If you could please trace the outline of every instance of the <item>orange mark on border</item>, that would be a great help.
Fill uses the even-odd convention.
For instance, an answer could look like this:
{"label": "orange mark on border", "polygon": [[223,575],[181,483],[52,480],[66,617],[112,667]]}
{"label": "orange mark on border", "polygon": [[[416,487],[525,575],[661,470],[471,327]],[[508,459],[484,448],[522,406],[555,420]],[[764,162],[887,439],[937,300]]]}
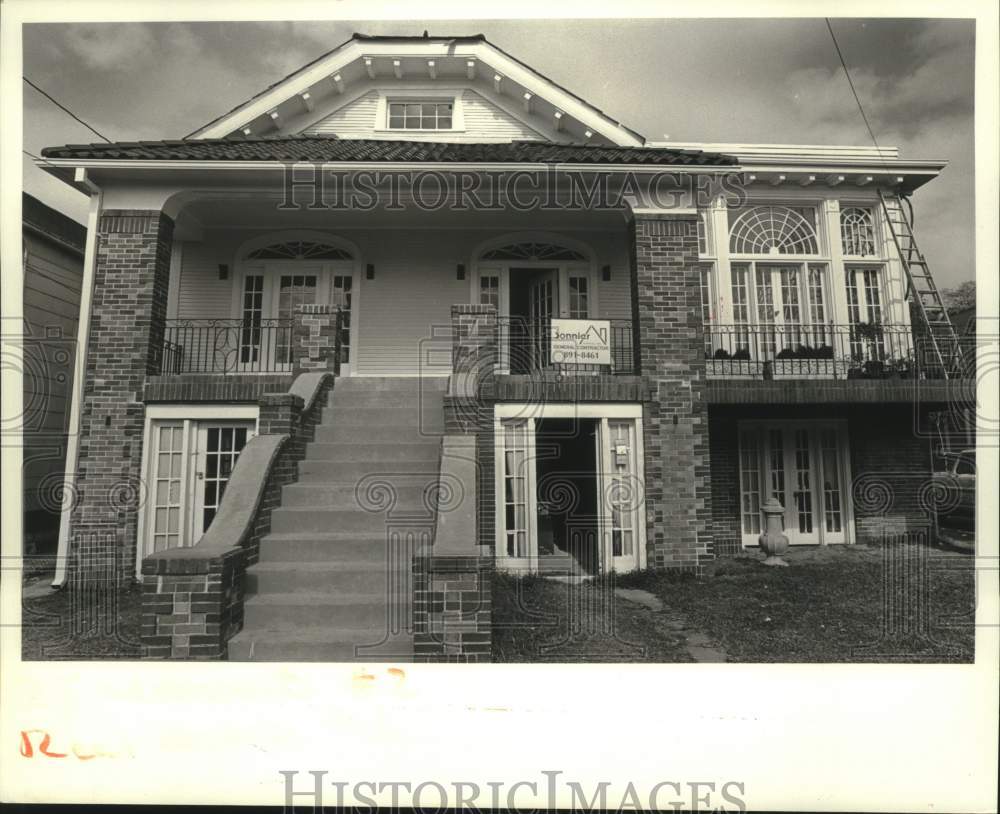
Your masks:
{"label": "orange mark on border", "polygon": [[20,750],[21,755],[27,758],[34,758],[34,748],[30,737],[31,735],[40,734],[43,736],[39,745],[38,750],[41,755],[52,758],[66,758],[67,754],[50,751],[51,738],[48,732],[38,729],[26,730],[20,732],[21,737]]}

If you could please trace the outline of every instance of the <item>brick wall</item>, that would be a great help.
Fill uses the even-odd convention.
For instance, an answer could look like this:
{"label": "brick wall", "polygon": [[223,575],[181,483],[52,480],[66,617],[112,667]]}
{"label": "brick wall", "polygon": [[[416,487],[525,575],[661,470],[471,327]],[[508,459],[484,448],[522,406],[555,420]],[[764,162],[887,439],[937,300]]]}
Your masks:
{"label": "brick wall", "polygon": [[851,411],[849,421],[849,441],[853,482],[852,491],[857,538],[859,542],[877,542],[902,532],[927,529],[930,519],[927,509],[933,500],[930,488],[932,465],[930,439],[915,437],[912,406],[886,405]]}
{"label": "brick wall", "polygon": [[245,560],[245,553],[239,549],[211,559],[147,559],[143,564],[141,635],[146,658],[167,658],[217,660],[225,656],[226,642],[242,628]]}
{"label": "brick wall", "polygon": [[492,558],[450,556],[436,557],[421,553],[413,558],[413,606],[414,660],[418,662],[457,662],[470,663],[491,661],[492,635]]}
{"label": "brick wall", "polygon": [[705,381],[696,214],[636,215],[633,225],[633,297],[640,371],[648,380],[652,400],[644,404],[643,417],[647,543],[647,560],[649,567],[694,570],[712,556],[711,519],[711,497],[708,479],[708,429],[704,387]]}
{"label": "brick wall", "polygon": [[106,210],[99,220],[93,302],[88,341],[77,472],[78,501],[71,515],[71,530],[86,525],[109,523],[119,526],[121,552],[116,559],[122,569],[130,570],[135,560],[138,506],[144,495],[141,465],[144,421],[143,388],[148,374],[158,372],[165,319],[173,222],[161,212]]}
{"label": "brick wall", "polygon": [[148,379],[143,389],[143,402],[156,402],[197,403],[202,402],[255,403],[267,392],[286,392],[293,379],[292,374],[244,374],[219,376],[199,374],[184,374],[173,376],[155,376]]}

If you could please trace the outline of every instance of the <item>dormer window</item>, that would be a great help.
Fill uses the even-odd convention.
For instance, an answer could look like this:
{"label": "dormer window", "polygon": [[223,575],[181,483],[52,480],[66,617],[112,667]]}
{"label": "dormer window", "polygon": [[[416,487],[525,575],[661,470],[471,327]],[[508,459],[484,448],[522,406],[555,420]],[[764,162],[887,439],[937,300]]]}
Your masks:
{"label": "dormer window", "polygon": [[390,101],[388,103],[388,127],[392,130],[453,130],[453,110],[454,106],[452,101]]}

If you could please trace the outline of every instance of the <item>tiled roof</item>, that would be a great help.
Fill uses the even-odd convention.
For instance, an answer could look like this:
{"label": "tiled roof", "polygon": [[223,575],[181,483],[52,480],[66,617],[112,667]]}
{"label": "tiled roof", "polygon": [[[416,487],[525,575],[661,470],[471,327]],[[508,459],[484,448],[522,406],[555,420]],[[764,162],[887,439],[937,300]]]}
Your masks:
{"label": "tiled roof", "polygon": [[345,139],[326,136],[297,136],[272,138],[187,140],[99,143],[45,148],[42,157],[65,159],[193,161],[257,161],[512,163],[684,165],[732,166],[738,163],[734,157],[700,150],[563,144],[535,141],[517,141],[506,143],[470,143]]}

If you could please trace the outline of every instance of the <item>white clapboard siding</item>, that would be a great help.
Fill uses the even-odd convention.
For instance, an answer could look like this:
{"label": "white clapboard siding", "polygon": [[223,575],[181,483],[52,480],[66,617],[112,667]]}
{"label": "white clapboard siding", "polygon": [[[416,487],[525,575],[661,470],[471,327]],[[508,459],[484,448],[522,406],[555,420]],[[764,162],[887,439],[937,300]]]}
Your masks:
{"label": "white clapboard siding", "polygon": [[630,275],[630,271],[627,265],[611,265],[611,280],[606,282],[600,280],[601,275],[598,271],[598,317],[606,319],[632,319],[632,313]]}
{"label": "white clapboard siding", "polygon": [[465,131],[464,136],[468,141],[487,140],[541,140],[542,136],[536,131],[490,102],[474,90],[465,90],[462,96],[462,102],[464,113]]}
{"label": "white clapboard siding", "polygon": [[461,98],[464,118],[464,129],[460,131],[386,131],[383,123],[377,123],[379,91],[372,91],[345,105],[302,131],[302,135],[336,135],[342,138],[363,138],[463,142],[527,140],[540,140],[544,137],[523,122],[496,106],[474,90],[463,90]]}
{"label": "white clapboard siding", "polygon": [[232,267],[228,279],[220,281],[218,272],[219,258],[217,251],[210,244],[186,243],[182,245],[180,281],[177,291],[177,319],[209,319],[230,317],[232,305],[232,290],[234,275]]}
{"label": "white clapboard siding", "polygon": [[[393,232],[389,258],[374,257],[375,276],[373,280],[361,279],[358,315],[359,339],[356,357],[356,372],[362,375],[425,374],[448,374],[451,367],[450,313],[452,304],[469,301],[469,282],[457,280],[454,248],[439,232]],[[436,327],[439,338],[432,341]]]}
{"label": "white clapboard siding", "polygon": [[315,123],[303,131],[303,135],[333,135],[352,138],[371,138],[374,134],[376,112],[378,101],[378,91],[372,91],[345,105],[328,116]]}

